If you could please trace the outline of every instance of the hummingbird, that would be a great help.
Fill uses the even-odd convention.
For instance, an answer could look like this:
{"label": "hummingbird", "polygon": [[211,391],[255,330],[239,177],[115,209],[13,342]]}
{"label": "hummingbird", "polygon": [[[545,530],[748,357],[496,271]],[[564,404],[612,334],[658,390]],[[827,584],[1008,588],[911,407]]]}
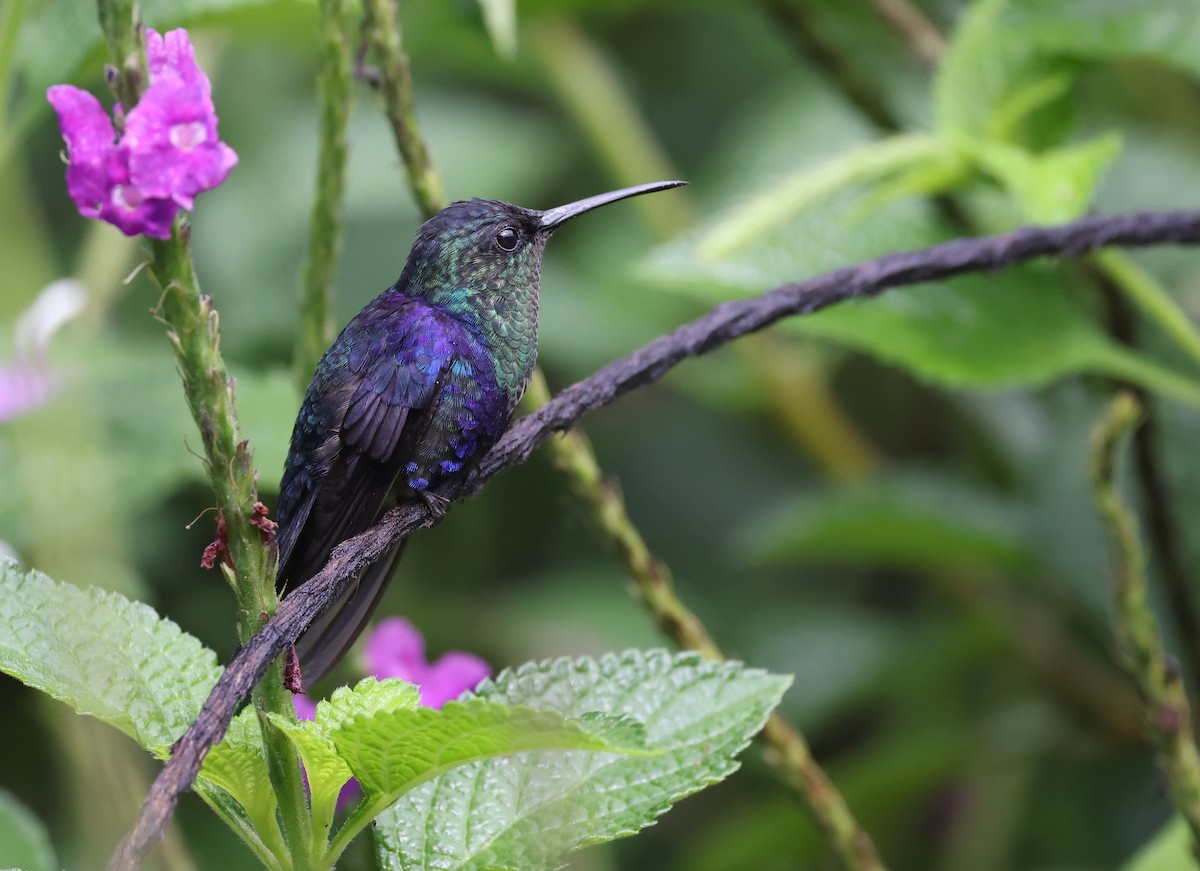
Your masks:
{"label": "hummingbird", "polygon": [[[335,545],[370,528],[391,506],[419,499],[438,515],[447,507],[430,489],[449,481],[461,481],[505,431],[533,372],[536,359],[540,269],[549,235],[572,218],[614,201],[684,185],[682,181],[661,181],[611,191],[541,212],[490,199],[459,200],[422,224],[398,281],[365,306],[348,324],[319,361],[294,426],[277,502],[278,588],[284,596],[321,570]],[[360,633],[380,599],[403,550],[403,542],[366,569],[296,642],[303,681],[314,684],[336,664]]]}

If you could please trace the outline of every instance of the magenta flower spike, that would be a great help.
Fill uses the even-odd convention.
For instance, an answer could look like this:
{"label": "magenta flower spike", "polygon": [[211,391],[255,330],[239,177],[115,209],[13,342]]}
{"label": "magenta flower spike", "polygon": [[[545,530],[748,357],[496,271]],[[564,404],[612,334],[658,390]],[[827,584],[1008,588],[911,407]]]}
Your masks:
{"label": "magenta flower spike", "polygon": [[147,28],[147,62],[151,81],[137,104],[126,115],[124,132],[118,141],[108,116],[93,95],[67,84],[48,88],[47,98],[57,112],[68,155],[67,188],[82,216],[105,220],[129,235],[145,234],[160,239],[169,239],[173,220],[180,208],[192,209],[196,194],[220,185],[237,162],[237,154],[219,139],[209,80],[196,63],[187,31],[178,28],[163,36]]}

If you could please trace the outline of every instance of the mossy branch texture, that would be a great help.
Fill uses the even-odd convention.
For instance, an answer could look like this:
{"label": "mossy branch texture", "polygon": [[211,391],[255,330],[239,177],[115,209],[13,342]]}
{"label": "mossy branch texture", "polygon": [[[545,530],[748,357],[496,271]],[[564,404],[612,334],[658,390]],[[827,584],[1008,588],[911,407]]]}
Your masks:
{"label": "mossy branch texture", "polygon": [[1116,634],[1124,664],[1137,683],[1142,700],[1146,738],[1158,753],[1172,800],[1193,830],[1193,850],[1200,858],[1200,758],[1193,733],[1191,710],[1177,664],[1165,653],[1157,620],[1150,605],[1145,569],[1145,557],[1134,513],[1123,501],[1116,480],[1117,450],[1122,440],[1140,423],[1142,407],[1131,392],[1121,392],[1093,431],[1090,467],[1097,504],[1111,542],[1114,586]]}
{"label": "mossy branch texture", "polygon": [[[572,427],[583,415],[636,388],[653,383],[685,359],[710,352],[788,316],[810,314],[846,300],[875,296],[890,288],[939,280],[967,272],[994,272],[1037,257],[1078,255],[1106,246],[1139,246],[1200,243],[1200,212],[1147,212],[1108,217],[1091,217],[1054,228],[1027,228],[996,236],[957,240],[924,249],[894,253],[800,282],[784,285],[755,298],[723,303],[697,319],[614,362],[562,392],[536,412],[516,422],[484,460],[474,476],[458,491],[446,486],[437,492],[447,498],[475,495],[500,470],[524,461],[554,434]],[[191,785],[206,753],[222,736],[235,710],[273,662],[362,569],[388,551],[395,541],[438,522],[420,502],[392,509],[375,527],[337,546],[325,568],[281,603],[276,615],[234,657],[151,789],[136,823],[114,857],[111,868],[135,868],[141,855],[161,837],[182,792]]]}

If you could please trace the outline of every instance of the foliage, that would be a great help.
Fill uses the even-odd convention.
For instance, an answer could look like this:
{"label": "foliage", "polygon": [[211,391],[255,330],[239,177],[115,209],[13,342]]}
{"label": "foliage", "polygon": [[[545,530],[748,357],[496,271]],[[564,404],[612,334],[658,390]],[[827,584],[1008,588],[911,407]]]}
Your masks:
{"label": "foliage", "polygon": [[[1109,639],[1109,563],[1086,477],[1086,432],[1118,380],[1150,394],[1146,451],[1158,463],[1170,537],[1193,597],[1200,558],[1199,268],[1191,249],[1042,264],[902,291],[786,323],[763,339],[697,362],[585,423],[640,532],[725,650],[797,682],[783,702],[891,868],[1185,868],[1189,840],[1161,791]],[[635,200],[626,214],[596,214],[555,236],[543,274],[541,361],[559,387],[713,304],[897,249],[1099,212],[1194,206],[1200,183],[1200,12],[1191,0],[918,0],[947,45],[929,69],[870,4],[777,0],[740,4],[592,0],[464,3],[405,1],[401,27],[416,86],[416,113],[449,196],[490,196],[540,208],[661,174],[691,180],[675,213]],[[574,854],[572,868],[728,869],[821,866],[831,848],[751,753],[741,774],[658,817],[663,807],[730,773],[737,753],[784,690],[780,677],[683,655],[601,653],[664,643],[625,591],[622,574],[565,504],[562,483],[536,460],[413,541],[380,613],[406,613],[437,649],[467,648],[511,669],[444,714],[414,709],[406,686],[376,681],[333,692],[311,725],[272,719],[309,768],[316,851],[330,857],[385,804],[375,840],[383,867],[554,867],[565,850],[647,829],[641,836]],[[50,281],[72,274],[87,286],[88,306],[44,352],[58,392],[45,407],[0,423],[0,541],[33,570],[0,569],[0,668],[163,753],[195,713],[237,640],[224,584],[197,564],[215,529],[200,443],[181,393],[137,244],[75,215],[63,183],[62,146],[44,89],[67,81],[103,95],[101,30],[74,0],[13,0],[0,10],[0,228],[7,279],[0,300],[0,366],[20,358],[16,319]],[[271,506],[300,392],[291,370],[316,155],[317,4],[282,0],[145,0],[143,18],[161,32],[188,26],[211,81],[222,134],[241,158],[226,184],[200,198],[190,232],[198,270],[214,305],[262,500]],[[133,816],[142,787],[115,795],[100,776],[94,732],[16,681],[0,679],[0,867],[97,867]],[[397,276],[418,219],[387,129],[360,82],[353,112],[335,321],[339,324]],[[198,790],[258,857],[196,805],[181,808],[182,841],[203,867],[257,868],[280,844],[256,715],[245,710],[207,763]],[[1159,613],[1189,689],[1199,678],[1167,579],[1170,557],[1153,541],[1144,469],[1131,463],[1121,482],[1137,496]],[[369,786],[359,811],[336,815],[336,792],[351,773]],[[427,754],[455,735],[461,768],[434,769]],[[485,807],[488,828],[453,827],[445,811]],[[144,753],[106,761],[144,787]],[[383,758],[394,729],[427,741]],[[338,867],[369,867],[371,857],[350,847]]]}

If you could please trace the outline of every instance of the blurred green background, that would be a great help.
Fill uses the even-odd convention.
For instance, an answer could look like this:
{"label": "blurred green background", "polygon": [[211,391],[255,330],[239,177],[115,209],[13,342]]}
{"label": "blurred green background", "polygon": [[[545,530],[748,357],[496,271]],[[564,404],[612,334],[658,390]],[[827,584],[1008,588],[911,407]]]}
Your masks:
{"label": "blurred green background", "polygon": [[[1110,565],[1086,478],[1087,430],[1121,379],[1152,395],[1153,429],[1143,443],[1185,577],[1158,610],[1191,687],[1197,677],[1177,617],[1200,565],[1200,414],[1200,258],[1181,248],[1029,267],[892,293],[781,327],[694,362],[583,421],[607,473],[618,480],[632,518],[725,650],[748,663],[797,676],[780,712],[802,729],[892,869],[1088,871],[1121,867],[1166,821],[1171,811],[1110,640]],[[875,0],[523,0],[509,56],[470,0],[405,0],[400,11],[422,128],[450,198],[489,196],[540,209],[621,185],[679,176],[692,186],[592,213],[555,236],[542,273],[541,365],[559,388],[724,300],[900,248],[1098,212],[1195,206],[1200,187],[1200,11],[1193,0],[920,0],[913,5]],[[64,80],[103,94],[103,49],[92,3],[7,0],[0,7],[0,361],[16,360],[15,319],[50,281],[73,275],[87,287],[87,309],[51,341],[47,359],[63,386],[50,404],[0,424],[0,539],[24,562],[62,581],[107,587],[148,602],[227,658],[235,645],[231,598],[217,573],[198,568],[213,522],[192,426],[134,240],[78,216],[65,193],[60,137],[43,89]],[[224,350],[268,505],[272,503],[301,389],[290,367],[316,160],[316,11],[311,1],[159,0],[142,4],[148,26],[189,28],[213,83],[222,136],[241,156],[226,185],[198,200],[192,236],[198,275],[220,313]],[[379,614],[405,613],[425,632],[431,653],[470,649],[500,668],[533,659],[666,644],[628,593],[629,583],[541,455],[414,540]],[[133,816],[155,767],[128,740],[5,678],[0,678],[0,785],[47,825],[62,867],[99,868]],[[736,871],[837,867],[821,834],[751,748],[741,774],[679,806],[639,837],[577,855],[571,868]],[[357,85],[338,299],[339,325],[397,277],[419,220],[387,127],[365,86]],[[252,857],[190,796],[157,868],[253,868]],[[1147,507],[1144,467],[1126,480],[1134,501]],[[1164,549],[1152,548],[1152,581],[1160,580]],[[363,848],[344,867],[372,867]]]}

